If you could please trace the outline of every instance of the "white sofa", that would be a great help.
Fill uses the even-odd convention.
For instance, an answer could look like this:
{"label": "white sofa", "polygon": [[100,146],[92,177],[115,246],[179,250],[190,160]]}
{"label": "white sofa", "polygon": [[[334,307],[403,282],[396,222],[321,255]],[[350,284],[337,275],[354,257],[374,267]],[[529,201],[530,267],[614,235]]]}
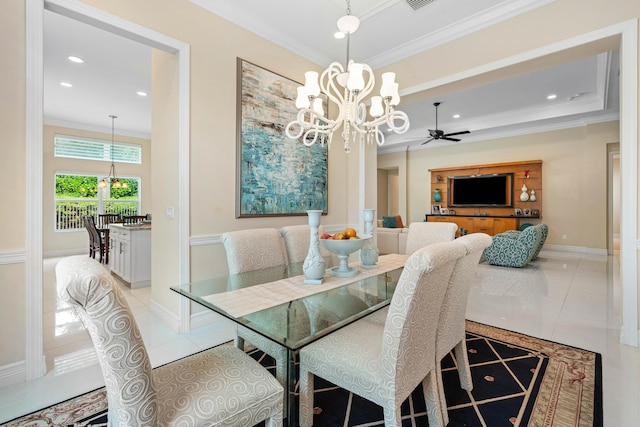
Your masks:
{"label": "white sofa", "polygon": [[378,226],[376,230],[377,234],[377,245],[380,255],[394,253],[405,254],[406,243],[409,229],[407,227],[401,228],[388,228],[382,227],[382,220],[378,220]]}

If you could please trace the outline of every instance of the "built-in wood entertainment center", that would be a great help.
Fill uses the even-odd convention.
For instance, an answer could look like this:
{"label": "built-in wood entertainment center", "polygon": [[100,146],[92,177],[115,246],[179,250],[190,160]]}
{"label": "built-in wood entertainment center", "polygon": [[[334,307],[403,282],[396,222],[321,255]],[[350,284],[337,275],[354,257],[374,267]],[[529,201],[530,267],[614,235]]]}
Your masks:
{"label": "built-in wood entertainment center", "polygon": [[[431,206],[438,205],[446,212],[453,210],[455,214],[442,215],[429,212],[426,216],[426,221],[455,222],[459,228],[469,233],[482,232],[492,235],[511,229],[518,229],[521,222],[542,216],[542,160],[531,160],[517,162],[430,169],[431,177]],[[496,203],[495,194],[489,198],[486,204],[480,200],[468,200],[454,205],[451,200],[455,180],[451,177],[458,177],[457,181],[464,182],[466,178],[474,179],[480,183],[484,180],[479,178],[503,177],[502,182],[511,194],[505,194],[502,199]],[[521,199],[523,186],[526,186],[527,201]],[[435,201],[436,193],[440,194],[440,201]],[[494,180],[486,179],[487,183]],[[463,189],[458,189],[456,195]]]}

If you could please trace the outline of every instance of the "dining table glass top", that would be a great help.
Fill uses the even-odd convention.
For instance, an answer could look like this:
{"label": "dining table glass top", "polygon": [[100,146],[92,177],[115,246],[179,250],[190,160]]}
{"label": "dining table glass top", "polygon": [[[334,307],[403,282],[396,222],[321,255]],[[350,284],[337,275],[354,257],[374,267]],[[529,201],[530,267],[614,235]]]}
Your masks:
{"label": "dining table glass top", "polygon": [[259,270],[193,282],[171,287],[172,290],[244,326],[293,351],[330,333],[389,304],[402,270],[406,255],[380,256],[379,267],[372,269],[361,268],[358,275],[348,278],[333,277],[328,272],[320,285],[303,284],[302,263],[267,268]]}

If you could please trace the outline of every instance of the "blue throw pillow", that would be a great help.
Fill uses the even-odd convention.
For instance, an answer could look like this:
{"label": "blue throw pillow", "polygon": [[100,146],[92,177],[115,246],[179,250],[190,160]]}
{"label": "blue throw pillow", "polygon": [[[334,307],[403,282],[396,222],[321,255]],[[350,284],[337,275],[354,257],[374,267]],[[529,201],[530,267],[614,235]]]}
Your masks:
{"label": "blue throw pillow", "polygon": [[383,216],[382,219],[384,228],[397,228],[396,216],[391,217]]}

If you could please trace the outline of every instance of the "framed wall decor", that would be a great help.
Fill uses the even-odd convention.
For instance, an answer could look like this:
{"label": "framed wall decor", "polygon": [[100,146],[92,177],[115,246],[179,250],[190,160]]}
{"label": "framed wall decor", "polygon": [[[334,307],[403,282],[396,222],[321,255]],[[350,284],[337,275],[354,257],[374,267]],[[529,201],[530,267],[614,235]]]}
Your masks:
{"label": "framed wall decor", "polygon": [[450,212],[448,208],[444,207],[441,207],[440,210],[440,214],[443,215],[449,215]]}
{"label": "framed wall decor", "polygon": [[441,205],[432,205],[432,214],[435,215],[440,215],[441,213]]}
{"label": "framed wall decor", "polygon": [[523,216],[523,213],[521,208],[515,208],[514,210],[515,216],[519,217]]}
{"label": "framed wall decor", "polygon": [[328,206],[328,148],[326,144],[315,143],[309,148],[300,141],[287,138],[285,131],[287,124],[295,119],[298,111],[295,105],[297,89],[301,84],[238,57],[237,62],[237,115],[236,218],[252,217],[306,215],[306,210],[319,209],[326,214]]}

